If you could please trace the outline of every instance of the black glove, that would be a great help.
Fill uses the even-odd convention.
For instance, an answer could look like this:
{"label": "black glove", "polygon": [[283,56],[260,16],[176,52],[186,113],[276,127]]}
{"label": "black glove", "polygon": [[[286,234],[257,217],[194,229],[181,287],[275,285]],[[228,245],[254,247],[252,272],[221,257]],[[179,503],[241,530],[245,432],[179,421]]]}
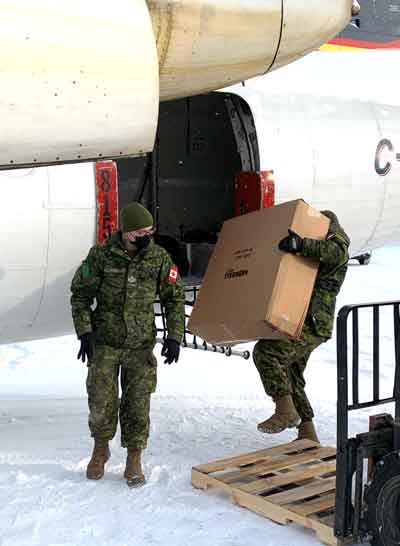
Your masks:
{"label": "black glove", "polygon": [[165,339],[162,350],[161,355],[166,357],[164,363],[170,364],[174,361],[177,362],[179,357],[180,349],[180,344],[176,340],[172,339]]}
{"label": "black glove", "polygon": [[281,240],[278,246],[281,251],[287,252],[295,254],[301,253],[303,250],[303,238],[301,237],[295,232],[289,229],[289,235]]}
{"label": "black glove", "polygon": [[79,337],[81,345],[76,359],[81,359],[84,364],[87,357],[89,363],[92,358],[94,354],[94,344],[93,337],[92,333],[86,333]]}

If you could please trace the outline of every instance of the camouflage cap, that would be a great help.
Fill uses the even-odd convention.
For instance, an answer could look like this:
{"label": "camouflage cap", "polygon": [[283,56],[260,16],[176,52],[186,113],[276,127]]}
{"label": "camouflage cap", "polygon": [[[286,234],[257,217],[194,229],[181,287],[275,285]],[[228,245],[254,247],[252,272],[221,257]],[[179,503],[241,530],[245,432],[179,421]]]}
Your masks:
{"label": "camouflage cap", "polygon": [[320,212],[333,222],[337,224],[339,224],[339,222],[338,218],[335,213],[329,210],[324,210]]}
{"label": "camouflage cap", "polygon": [[327,217],[331,221],[330,224],[327,237],[329,239],[334,235],[335,237],[341,239],[348,247],[350,244],[350,240],[348,236],[340,224],[337,215],[333,212],[329,210],[325,210],[320,212]]}
{"label": "camouflage cap", "polygon": [[148,227],[153,226],[154,220],[152,215],[144,206],[137,202],[133,202],[123,207],[120,213],[120,225],[122,232],[126,232],[139,230]]}

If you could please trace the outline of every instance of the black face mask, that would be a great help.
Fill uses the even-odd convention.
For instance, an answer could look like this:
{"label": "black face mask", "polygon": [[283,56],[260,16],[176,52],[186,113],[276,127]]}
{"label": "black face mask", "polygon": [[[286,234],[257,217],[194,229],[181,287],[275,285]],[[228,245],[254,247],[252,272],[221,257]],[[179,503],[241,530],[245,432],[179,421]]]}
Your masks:
{"label": "black face mask", "polygon": [[138,249],[139,250],[141,250],[146,249],[149,245],[151,240],[151,236],[150,235],[146,235],[135,239],[134,243]]}

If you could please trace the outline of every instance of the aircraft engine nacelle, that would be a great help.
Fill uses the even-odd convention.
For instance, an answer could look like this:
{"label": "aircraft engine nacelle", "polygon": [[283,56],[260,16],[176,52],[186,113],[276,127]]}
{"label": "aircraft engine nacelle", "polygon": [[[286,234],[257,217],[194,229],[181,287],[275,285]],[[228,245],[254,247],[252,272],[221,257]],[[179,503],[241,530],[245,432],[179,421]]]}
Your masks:
{"label": "aircraft engine nacelle", "polygon": [[217,90],[286,65],[316,49],[342,30],[351,16],[352,0],[332,0],[325,2],[317,0],[148,0],[156,39],[160,69],[160,99],[167,100]]}
{"label": "aircraft engine nacelle", "polygon": [[87,2],[80,0],[57,2],[50,0],[37,0],[33,3],[23,0],[0,0],[0,40],[3,53],[0,63],[0,107],[1,129],[0,164],[4,166],[27,165],[72,161],[109,156],[122,156],[134,153],[140,154],[152,148],[157,124],[159,97],[158,61],[151,20],[145,0],[122,0]]}
{"label": "aircraft engine nacelle", "polygon": [[146,153],[153,148],[157,124],[159,101],[203,93],[221,88],[287,64],[316,48],[340,31],[350,19],[353,0],[331,0],[327,3],[319,0],[179,0],[99,0],[92,2],[77,0],[58,2],[51,0],[0,0],[0,42],[2,53],[0,64],[0,113],[1,121],[0,144],[0,168],[81,161],[102,158],[115,158]]}

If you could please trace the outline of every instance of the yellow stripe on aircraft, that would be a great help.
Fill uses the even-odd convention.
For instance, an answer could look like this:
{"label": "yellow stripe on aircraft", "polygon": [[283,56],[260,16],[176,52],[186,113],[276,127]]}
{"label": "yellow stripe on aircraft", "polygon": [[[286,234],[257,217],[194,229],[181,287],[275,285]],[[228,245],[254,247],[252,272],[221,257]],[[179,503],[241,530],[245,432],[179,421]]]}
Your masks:
{"label": "yellow stripe on aircraft", "polygon": [[348,46],[332,44],[325,44],[318,49],[321,51],[364,51],[369,48],[356,47],[354,46]]}

